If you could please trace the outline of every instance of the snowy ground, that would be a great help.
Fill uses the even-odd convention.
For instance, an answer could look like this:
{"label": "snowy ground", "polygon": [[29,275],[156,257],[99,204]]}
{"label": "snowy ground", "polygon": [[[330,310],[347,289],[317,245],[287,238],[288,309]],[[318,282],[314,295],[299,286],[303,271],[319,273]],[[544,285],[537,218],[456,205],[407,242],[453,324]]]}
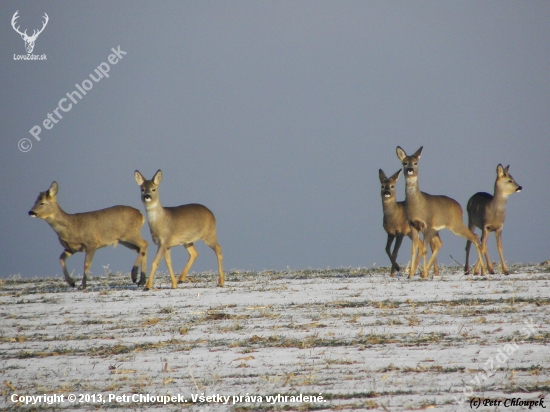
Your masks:
{"label": "snowy ground", "polygon": [[[2,393],[0,409],[21,407],[11,400],[42,395],[33,409],[95,410],[99,408],[236,411],[277,410],[424,410],[470,410],[470,399],[493,400],[511,398],[536,400],[550,392],[550,328],[545,320],[550,319],[550,270],[543,266],[511,266],[512,275],[463,276],[457,268],[443,268],[441,277],[432,280],[389,278],[387,269],[337,269],[278,272],[233,272],[226,274],[226,288],[216,288],[216,273],[192,274],[190,281],[171,291],[168,275],[157,274],[155,291],[145,292],[130,284],[129,275],[111,275],[91,278],[87,291],[72,290],[62,279],[9,279],[0,284],[0,366]],[[173,396],[165,406],[152,401],[152,396]],[[479,410],[517,410],[521,407],[483,407]],[[209,396],[208,402],[193,403],[194,397]],[[71,393],[78,398],[72,403],[67,398]]]}

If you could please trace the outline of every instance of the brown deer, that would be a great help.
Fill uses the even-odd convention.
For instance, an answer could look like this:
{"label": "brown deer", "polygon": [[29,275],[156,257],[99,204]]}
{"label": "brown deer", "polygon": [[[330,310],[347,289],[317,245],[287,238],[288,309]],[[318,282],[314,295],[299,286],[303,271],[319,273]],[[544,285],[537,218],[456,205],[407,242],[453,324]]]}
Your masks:
{"label": "brown deer", "polygon": [[[497,175],[494,188],[494,195],[484,192],[479,192],[473,195],[469,200],[467,206],[469,228],[473,233],[477,227],[482,230],[481,241],[485,256],[488,271],[491,275],[495,273],[487,249],[487,240],[490,232],[495,232],[496,242],[502,265],[502,270],[505,275],[509,275],[503,255],[501,235],[506,213],[507,198],[513,193],[522,191],[522,186],[518,185],[509,173],[509,164],[505,169],[500,163],[496,169]],[[466,259],[464,271],[467,275],[469,272],[469,255],[471,243],[468,239],[466,246]],[[474,275],[478,273],[478,262],[474,269]]]}
{"label": "brown deer", "polygon": [[70,286],[75,287],[75,282],[68,273],[65,262],[68,257],[77,252],[85,252],[84,271],[81,288],[86,288],[87,277],[95,251],[100,248],[111,245],[115,246],[119,243],[137,252],[138,256],[131,271],[131,279],[136,284],[139,265],[141,264],[141,275],[137,286],[145,285],[146,277],[146,259],[147,243],[141,236],[141,228],[144,222],[144,217],[137,209],[127,206],[119,205],[100,210],[73,214],[69,214],[63,211],[57,202],[58,184],[54,181],[48,190],[40,193],[33,207],[28,213],[32,217],[40,218],[46,221],[57,234],[61,244],[65,249],[60,257],[60,261],[65,279]]}
{"label": "brown deer", "polygon": [[[423,232],[424,251],[428,250],[426,246],[441,229],[449,229],[455,234],[463,237],[475,243],[481,265],[481,272],[485,275],[485,266],[482,259],[482,246],[477,236],[467,228],[463,221],[463,212],[459,203],[446,196],[428,194],[420,191],[418,181],[418,163],[423,147],[419,148],[413,155],[409,156],[399,145],[396,149],[397,157],[401,160],[406,178],[406,195],[405,204],[407,212],[407,218],[412,230],[412,238],[413,246],[411,260],[411,265],[409,277],[413,277],[416,271],[417,263],[415,256],[415,247],[418,237],[418,232]],[[436,258],[443,242],[439,242],[426,266],[426,253],[424,253],[424,265],[422,278],[427,278],[427,270]]]}
{"label": "brown deer", "polygon": [[[146,210],[152,238],[158,249],[157,253],[153,261],[150,275],[144,290],[150,290],[153,285],[154,276],[160,260],[164,257],[171,277],[172,289],[177,288],[177,284],[184,281],[198,254],[193,243],[201,239],[216,253],[219,273],[218,286],[224,286],[224,276],[222,264],[223,259],[220,245],[217,240],[216,221],[212,212],[204,206],[199,204],[189,204],[173,207],[164,207],[160,204],[158,187],[162,179],[162,173],[159,169],[151,180],[146,180],[140,172],[136,170],[134,175],[136,181],[141,188],[141,198]],[[183,245],[189,253],[189,260],[179,276],[179,283],[174,274],[171,263],[170,247]]]}
{"label": "brown deer", "polygon": [[[411,229],[407,219],[405,204],[403,201],[399,202],[396,201],[396,183],[401,173],[401,169],[389,178],[385,174],[383,170],[379,168],[379,177],[381,185],[381,192],[383,211],[383,226],[388,235],[387,237],[386,252],[392,264],[390,276],[394,277],[395,271],[399,272],[400,268],[396,260],[404,236],[412,237]],[[442,242],[437,233],[429,244],[433,252],[437,248],[437,244]],[[418,238],[418,249],[422,254],[426,253],[423,242]],[[434,276],[438,276],[439,272],[436,259],[434,259]],[[395,243],[392,253],[391,246],[395,238]]]}

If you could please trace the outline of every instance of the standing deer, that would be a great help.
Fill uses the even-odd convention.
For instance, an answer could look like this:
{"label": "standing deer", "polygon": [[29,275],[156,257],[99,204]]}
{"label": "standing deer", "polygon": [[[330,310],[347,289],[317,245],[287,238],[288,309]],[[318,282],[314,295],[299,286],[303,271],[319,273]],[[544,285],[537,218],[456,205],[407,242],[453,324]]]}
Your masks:
{"label": "standing deer", "polygon": [[201,239],[216,253],[219,273],[218,286],[224,286],[224,278],[221,247],[217,242],[216,221],[212,212],[204,206],[199,204],[189,204],[173,207],[163,207],[159,199],[158,186],[162,179],[162,173],[159,169],[151,180],[146,180],[140,172],[136,170],[134,176],[141,189],[141,198],[146,210],[152,238],[158,249],[157,253],[153,261],[150,275],[144,290],[150,290],[153,285],[154,276],[160,260],[164,257],[171,277],[172,289],[177,288],[177,281],[172,268],[171,261],[170,248],[179,245],[183,245],[189,253],[189,260],[179,276],[179,283],[184,281],[198,254],[193,243]]}
{"label": "standing deer", "polygon": [[[503,255],[501,236],[506,213],[507,200],[510,194],[522,191],[522,186],[518,185],[508,171],[509,165],[505,168],[499,163],[496,170],[497,174],[494,189],[494,195],[484,192],[479,192],[473,195],[469,200],[467,206],[469,228],[473,233],[478,226],[482,231],[481,240],[482,248],[485,252],[485,257],[488,270],[490,274],[495,274],[487,249],[487,240],[490,232],[495,232],[496,242],[502,265],[502,270],[505,275],[509,275]],[[466,259],[464,271],[467,275],[469,272],[469,255],[471,243],[468,239],[466,246]],[[478,273],[478,262],[474,269],[474,275]]]}
{"label": "standing deer", "polygon": [[33,207],[28,213],[32,217],[40,218],[46,221],[57,234],[61,244],[65,249],[60,257],[60,261],[65,279],[70,286],[75,287],[75,282],[68,273],[65,262],[68,257],[77,252],[85,252],[84,271],[81,288],[86,288],[87,277],[95,251],[100,248],[111,245],[115,246],[119,243],[137,252],[138,256],[131,271],[131,278],[134,284],[137,280],[138,269],[141,262],[141,274],[138,286],[145,284],[146,278],[146,259],[147,243],[141,236],[141,228],[144,222],[144,217],[137,209],[127,206],[119,205],[100,210],[73,214],[69,214],[63,211],[57,202],[58,184],[54,181],[48,190],[40,193]]}
{"label": "standing deer", "polygon": [[25,47],[28,54],[32,53],[34,48],[36,39],[45,28],[49,20],[48,14],[44,13],[44,18],[45,20],[41,29],[39,30],[33,30],[33,34],[30,36],[27,35],[27,31],[21,32],[18,25],[16,28],[16,20],[19,18],[18,11],[16,11],[12,18],[11,24],[13,28],[17,33],[21,35],[22,38],[25,42]]}
{"label": "standing deer", "polygon": [[[407,212],[407,218],[412,230],[412,239],[413,243],[410,272],[409,277],[413,278],[418,263],[415,257],[415,245],[418,240],[418,232],[423,232],[424,251],[428,250],[426,246],[441,229],[449,229],[455,234],[463,237],[475,244],[477,251],[482,273],[485,274],[485,266],[483,262],[481,245],[478,237],[466,227],[463,221],[463,212],[459,203],[449,197],[438,195],[431,195],[420,191],[418,181],[418,163],[423,147],[419,148],[413,155],[409,156],[399,145],[396,149],[397,157],[401,160],[406,178],[406,195],[405,204]],[[443,242],[439,242],[426,266],[426,253],[424,253],[424,265],[422,278],[427,278],[427,270],[435,260]]]}
{"label": "standing deer", "polygon": [[[400,247],[404,236],[407,236],[412,239],[412,234],[410,226],[407,220],[405,202],[396,202],[396,189],[395,185],[401,173],[401,169],[389,178],[385,174],[382,169],[379,169],[379,177],[381,185],[381,193],[383,209],[383,226],[388,235],[386,247],[386,252],[392,264],[390,276],[394,277],[395,271],[399,272],[400,268],[396,261],[398,253]],[[433,252],[441,241],[437,233],[430,242],[430,246]],[[420,253],[425,254],[424,245],[418,237],[417,249],[421,251]],[[434,259],[434,275],[438,276],[439,272],[436,259]],[[392,253],[391,246],[395,238],[395,245]]]}

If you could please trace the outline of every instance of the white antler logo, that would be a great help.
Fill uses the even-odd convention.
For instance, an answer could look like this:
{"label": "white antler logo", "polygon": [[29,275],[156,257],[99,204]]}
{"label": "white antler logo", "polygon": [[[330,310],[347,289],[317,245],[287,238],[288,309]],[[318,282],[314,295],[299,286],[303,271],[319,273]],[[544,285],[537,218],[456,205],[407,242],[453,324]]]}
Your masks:
{"label": "white antler logo", "polygon": [[14,30],[21,35],[22,38],[25,42],[25,47],[28,54],[32,53],[34,48],[36,39],[46,26],[49,20],[48,14],[44,13],[44,18],[45,20],[41,29],[39,30],[34,30],[32,36],[27,36],[26,29],[23,33],[19,30],[19,26],[16,27],[16,20],[19,18],[18,11],[16,11],[12,18],[11,23]]}

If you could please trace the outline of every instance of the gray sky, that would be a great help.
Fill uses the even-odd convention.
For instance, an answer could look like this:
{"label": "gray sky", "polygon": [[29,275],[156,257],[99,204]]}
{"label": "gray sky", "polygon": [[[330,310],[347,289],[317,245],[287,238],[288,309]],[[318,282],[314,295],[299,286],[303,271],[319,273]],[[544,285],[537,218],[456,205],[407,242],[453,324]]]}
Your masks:
{"label": "gray sky", "polygon": [[[62,273],[58,259],[62,248],[48,223],[27,216],[39,192],[47,189],[54,179],[59,183],[58,204],[72,214],[124,203],[144,211],[132,172],[137,168],[149,179],[159,167],[163,172],[160,195],[164,206],[200,202],[215,212],[226,270],[294,269],[351,266],[387,266],[378,173],[380,167],[389,175],[401,168],[394,149],[400,144],[409,154],[424,145],[420,166],[420,187],[425,193],[450,195],[464,206],[475,191],[493,191],[497,163],[505,164],[524,190],[510,197],[503,238],[505,258],[510,262],[539,262],[550,258],[548,222],[550,123],[550,3],[546,1],[460,1],[266,1],[104,2],[3,1],[0,10],[0,95],[2,111],[0,150],[0,189],[2,194],[0,276],[50,276]],[[39,142],[28,132],[58,106],[58,101],[77,88],[118,46],[126,53],[88,93],[48,131],[42,126]],[[92,273],[103,274],[102,264],[127,273],[135,259],[135,253],[121,246],[99,250],[94,259]],[[38,37],[33,54],[47,56],[47,61],[14,61],[14,55],[26,55],[25,44],[9,23],[17,9],[21,31],[41,28],[43,12],[49,15],[48,25]],[[463,261],[465,241],[445,231],[440,262]],[[201,242],[193,271],[216,270],[215,254]],[[188,258],[184,248],[172,252],[174,269],[180,272]],[[68,259],[69,271],[82,274],[83,253]],[[149,266],[156,251],[145,223],[142,234],[149,243]],[[410,256],[410,242],[404,241],[398,261],[406,263]],[[17,147],[23,137],[31,140],[33,149],[24,154]],[[492,236],[489,249],[494,260],[498,260]],[[400,178],[398,192],[404,200],[404,180]]]}

